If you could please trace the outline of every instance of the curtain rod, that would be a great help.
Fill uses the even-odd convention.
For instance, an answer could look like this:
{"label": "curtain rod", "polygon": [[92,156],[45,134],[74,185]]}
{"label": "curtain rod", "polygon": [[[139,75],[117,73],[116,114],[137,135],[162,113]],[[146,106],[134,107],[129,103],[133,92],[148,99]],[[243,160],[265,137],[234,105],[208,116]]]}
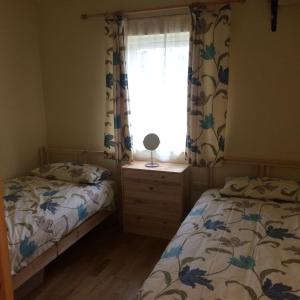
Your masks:
{"label": "curtain rod", "polygon": [[212,4],[216,4],[237,3],[243,3],[247,0],[211,0],[213,1],[205,0],[207,1],[202,1],[198,3],[194,3],[183,5],[178,5],[159,7],[152,8],[137,10],[119,11],[108,13],[91,13],[89,14],[85,13],[81,14],[81,19],[84,20],[88,19],[93,18],[103,17],[110,14],[115,14],[119,13],[125,15],[132,15],[140,13],[148,13],[166,10],[179,9],[183,9],[188,8],[189,5],[193,5]]}

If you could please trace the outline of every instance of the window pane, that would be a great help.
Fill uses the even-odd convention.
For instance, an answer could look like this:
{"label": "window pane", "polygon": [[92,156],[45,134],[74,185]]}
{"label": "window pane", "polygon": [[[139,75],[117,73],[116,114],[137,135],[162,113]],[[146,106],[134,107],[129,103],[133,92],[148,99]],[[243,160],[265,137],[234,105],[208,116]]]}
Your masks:
{"label": "window pane", "polygon": [[128,69],[131,118],[134,151],[135,157],[142,158],[149,157],[149,153],[144,149],[143,142],[145,135],[152,132],[157,134],[160,138],[161,142],[155,157],[163,161],[182,159],[185,146],[186,124],[187,92],[188,55],[189,37],[189,32],[181,32],[179,33],[173,33],[149,35],[128,36]]}

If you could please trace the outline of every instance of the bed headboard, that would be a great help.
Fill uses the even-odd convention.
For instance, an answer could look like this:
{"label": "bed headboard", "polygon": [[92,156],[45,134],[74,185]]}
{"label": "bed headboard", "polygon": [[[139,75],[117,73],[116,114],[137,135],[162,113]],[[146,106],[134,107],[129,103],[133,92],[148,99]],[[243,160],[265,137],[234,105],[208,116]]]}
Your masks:
{"label": "bed headboard", "polygon": [[80,163],[86,163],[90,162],[89,160],[93,160],[97,159],[99,160],[103,159],[103,151],[97,151],[73,149],[50,148],[46,147],[42,147],[40,150],[40,165],[56,162],[70,161]]}
{"label": "bed headboard", "polygon": [[[251,175],[261,177],[278,177],[290,179],[295,179],[300,180],[300,162],[292,161],[269,160],[257,159],[239,158],[227,157],[225,159],[223,168],[225,169],[226,174],[226,168],[232,167],[230,169],[237,168],[243,171],[244,175]],[[208,183],[210,187],[217,186],[218,180],[218,175],[223,174],[220,172],[221,168],[214,168],[208,169]],[[232,175],[228,174],[227,177],[232,176],[237,176],[234,174]]]}
{"label": "bed headboard", "polygon": [[57,148],[47,147],[42,147],[39,151],[40,161],[40,165],[57,162],[65,162],[88,163],[96,165],[102,166],[111,170],[113,174],[113,177],[118,178],[118,171],[117,173],[118,165],[112,160],[104,159],[104,152],[96,150],[72,149]]}
{"label": "bed headboard", "polygon": [[231,177],[247,176],[272,177],[297,180],[300,181],[300,161],[286,161],[262,159],[236,158],[235,157],[225,157],[224,163],[221,167],[207,168],[192,168],[191,175],[191,199],[192,203],[198,199],[202,192],[203,192],[209,188],[219,188],[224,185],[226,178]]}

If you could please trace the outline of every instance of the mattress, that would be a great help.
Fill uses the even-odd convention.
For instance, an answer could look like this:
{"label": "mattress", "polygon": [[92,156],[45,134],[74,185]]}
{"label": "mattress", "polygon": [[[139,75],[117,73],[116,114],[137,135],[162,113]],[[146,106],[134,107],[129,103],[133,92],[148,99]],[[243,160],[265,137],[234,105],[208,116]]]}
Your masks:
{"label": "mattress", "polygon": [[4,195],[5,217],[7,226],[8,234],[9,251],[11,259],[11,271],[13,275],[18,272],[36,258],[95,213],[102,209],[110,210],[114,210],[114,195],[113,182],[108,180],[103,181],[96,185],[86,185],[46,179],[30,176],[26,176],[6,181],[4,184]]}
{"label": "mattress", "polygon": [[255,300],[262,299],[281,299],[296,300],[300,298],[300,203],[279,202],[267,200],[221,197],[219,190],[209,190],[199,199],[167,247],[161,258],[139,292],[137,299],[143,300],[156,299],[189,299],[194,300],[206,299],[238,300],[247,299]]}

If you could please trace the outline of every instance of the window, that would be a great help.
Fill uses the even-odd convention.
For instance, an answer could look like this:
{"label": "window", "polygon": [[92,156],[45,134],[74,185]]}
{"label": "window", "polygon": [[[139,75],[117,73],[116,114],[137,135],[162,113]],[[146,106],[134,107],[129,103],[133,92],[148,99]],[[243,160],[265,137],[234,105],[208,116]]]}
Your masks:
{"label": "window", "polygon": [[133,137],[133,142],[134,158],[149,158],[149,154],[145,149],[143,145],[143,140],[146,134],[151,133],[156,133],[160,138],[161,143],[155,154],[155,158],[161,161],[183,161],[184,157],[186,129],[187,92],[187,88],[189,44],[189,31],[171,32],[150,34],[128,35],[127,59],[130,105],[131,114],[130,121],[132,125],[131,130]]}

